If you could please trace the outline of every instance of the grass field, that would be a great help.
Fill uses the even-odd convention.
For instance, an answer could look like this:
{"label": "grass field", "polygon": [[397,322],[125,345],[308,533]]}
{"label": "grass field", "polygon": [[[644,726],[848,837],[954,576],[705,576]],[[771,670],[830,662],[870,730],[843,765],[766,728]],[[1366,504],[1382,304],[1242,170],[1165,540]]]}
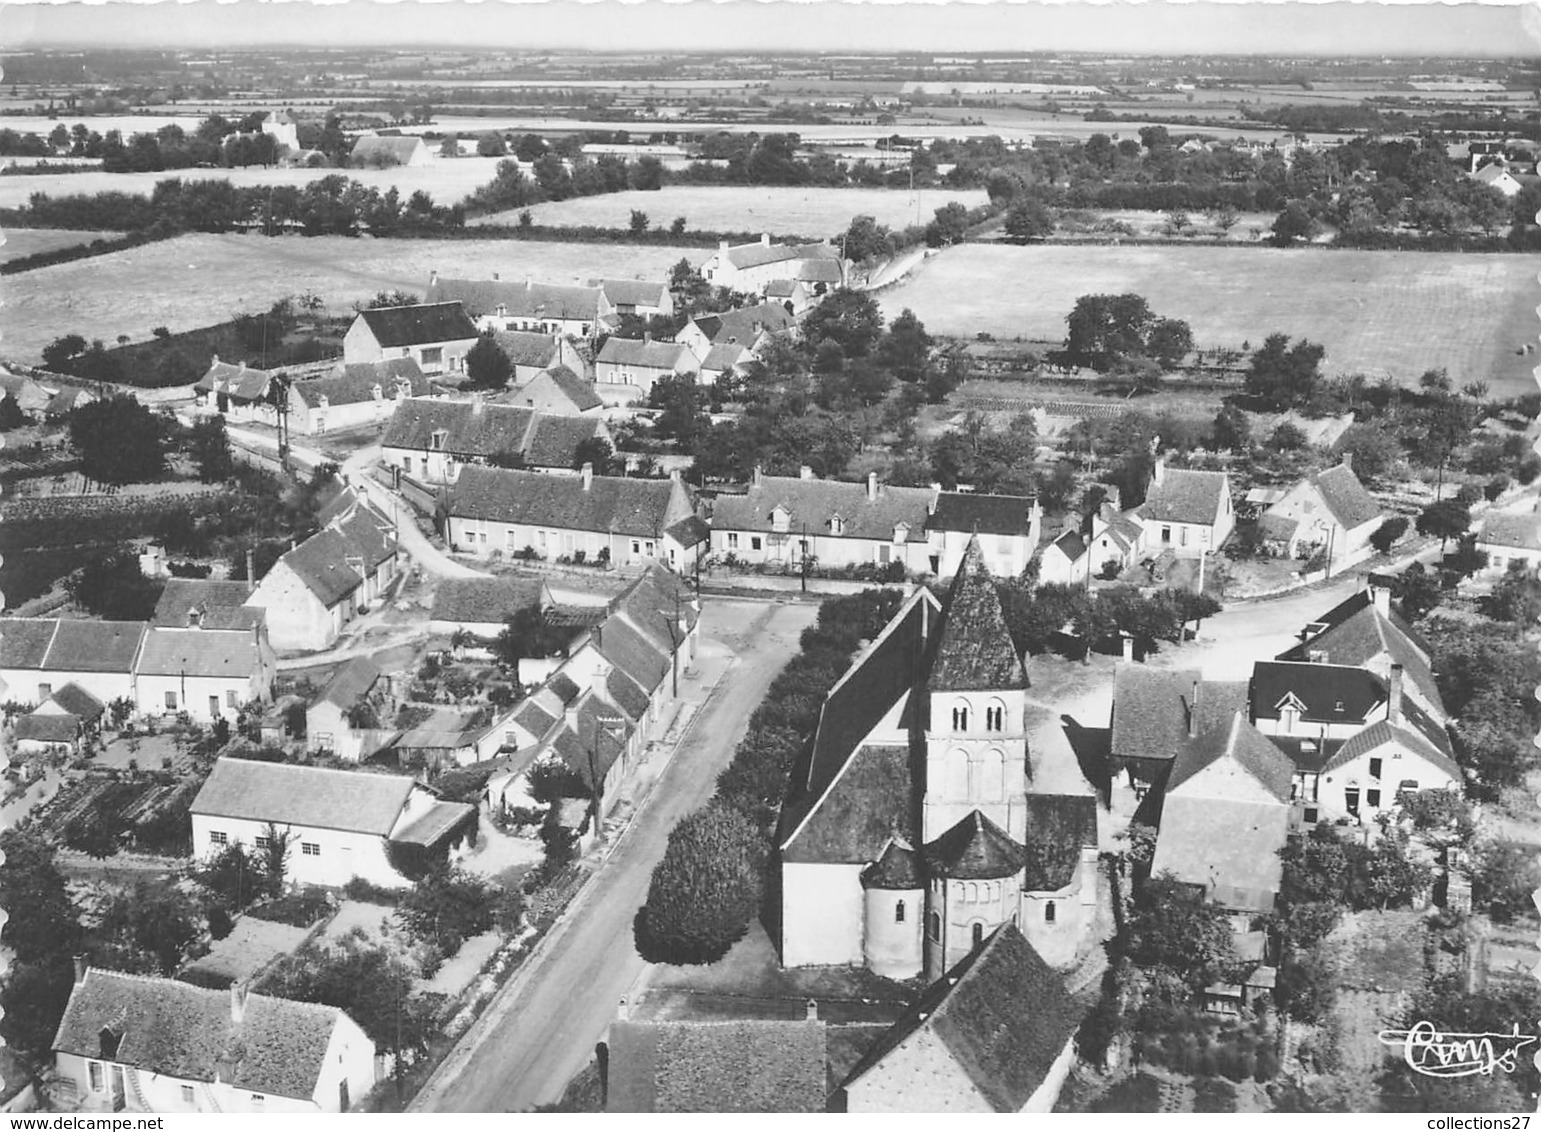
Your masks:
{"label": "grass field", "polygon": [[982,331],[1003,338],[1063,339],[1066,318],[1079,295],[1136,292],[1146,297],[1157,314],[1189,321],[1199,347],[1255,345],[1276,330],[1326,345],[1326,371],[1389,375],[1411,384],[1427,369],[1445,367],[1456,382],[1487,381],[1496,397],[1536,391],[1531,371],[1541,358],[1517,354],[1519,346],[1537,341],[1537,275],[1541,257],[1229,247],[1144,246],[1112,247],[963,245],[931,258],[909,279],[879,296],[889,318],[910,307],[933,333],[971,337]]}
{"label": "grass field", "polygon": [[14,208],[24,205],[33,193],[41,192],[56,196],[114,191],[148,196],[158,181],[180,177],[185,180],[227,180],[237,186],[302,186],[336,173],[383,191],[393,186],[405,197],[418,190],[427,191],[437,204],[453,206],[475,189],[491,181],[500,158],[434,159],[424,166],[375,169],[248,168],[179,170],[154,173],[51,173],[0,178],[0,207]]}
{"label": "grass field", "polygon": [[[530,209],[537,225],[627,227],[633,208],[647,213],[654,227],[667,227],[675,217],[684,216],[691,230],[752,231],[820,237],[843,232],[855,215],[872,215],[880,223],[896,228],[930,220],[936,209],[953,200],[973,209],[988,200],[983,190],[927,190],[917,193],[879,189],[702,186],[670,186],[655,192],[625,192],[536,205]],[[470,223],[517,223],[518,209],[478,219]]]}
{"label": "grass field", "polygon": [[86,244],[97,238],[117,238],[121,233],[49,229],[9,229],[0,234],[0,263],[7,263],[26,256]]}
{"label": "grass field", "polygon": [[73,331],[111,343],[121,333],[138,342],[149,337],[153,327],[164,325],[176,332],[219,323],[238,313],[265,309],[281,297],[311,291],[321,296],[335,314],[349,313],[353,302],[383,289],[403,289],[422,296],[432,269],[452,277],[488,278],[496,270],[506,279],[528,276],[556,284],[597,277],[662,279],[683,256],[698,264],[707,256],[702,248],[495,240],[381,240],[339,237],[314,238],[195,234],[94,258],[22,273],[0,284],[4,305],[0,310],[0,356],[31,362],[52,339]]}

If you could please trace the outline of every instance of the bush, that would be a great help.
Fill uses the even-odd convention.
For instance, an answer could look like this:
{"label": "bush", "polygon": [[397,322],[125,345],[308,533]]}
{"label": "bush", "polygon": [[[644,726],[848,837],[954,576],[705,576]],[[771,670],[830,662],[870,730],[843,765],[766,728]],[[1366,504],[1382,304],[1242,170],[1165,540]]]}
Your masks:
{"label": "bush", "polygon": [[1541,475],[1541,456],[1529,455],[1521,462],[1516,473],[1516,477],[1521,485],[1528,486]]}
{"label": "bush", "polygon": [[466,939],[490,930],[498,923],[515,920],[522,909],[522,895],[493,884],[460,869],[441,869],[425,877],[403,896],[397,907],[396,917],[411,938],[435,947],[447,958],[456,954]]}
{"label": "bush", "polygon": [[636,920],[636,940],[639,952],[649,961],[688,964],[712,963],[723,956],[746,932],[759,907],[760,866],[763,853],[757,830],[745,817],[718,801],[682,820],[670,834],[665,854],[653,874],[647,899]]}
{"label": "bush", "polygon": [[315,923],[331,910],[331,904],[325,893],[318,889],[303,889],[249,908],[247,914],[259,920],[305,928]]}
{"label": "bush", "polygon": [[395,907],[399,902],[402,894],[400,890],[382,887],[374,884],[361,877],[354,877],[343,888],[344,896],[352,900]]}
{"label": "bush", "polygon": [[1385,520],[1371,535],[1369,540],[1375,550],[1382,554],[1389,553],[1393,545],[1405,534],[1409,527],[1409,520],[1402,516],[1395,516]]}
{"label": "bush", "polygon": [[1494,502],[1510,487],[1512,482],[1508,476],[1500,475],[1489,481],[1483,488],[1483,497],[1489,502]]}

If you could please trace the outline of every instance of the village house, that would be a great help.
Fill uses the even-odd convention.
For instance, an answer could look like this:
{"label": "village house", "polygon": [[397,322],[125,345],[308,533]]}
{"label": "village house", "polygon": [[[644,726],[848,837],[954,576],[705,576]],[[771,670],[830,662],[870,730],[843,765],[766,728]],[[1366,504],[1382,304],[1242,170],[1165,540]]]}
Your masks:
{"label": "village house", "polygon": [[931,573],[931,553],[926,530],[935,493],[930,489],[881,485],[873,472],[863,484],[819,479],[808,468],[797,478],[766,476],[757,468],[744,495],[720,494],[714,502],[711,524],[711,552],[720,558],[730,556],[750,566],[768,562],[794,567],[809,559],[824,567],[900,564],[907,573]]}
{"label": "village house", "polygon": [[449,279],[432,272],[426,296],[429,302],[459,302],[480,331],[520,331],[585,340],[614,329],[616,312],[600,286],[568,286],[538,283],[528,276],[522,282],[504,281],[495,273],[491,280]]}
{"label": "village house", "polygon": [[562,367],[572,372],[581,373],[584,368],[584,360],[571,339],[558,334],[500,330],[493,333],[493,340],[508,359],[513,368],[513,382],[515,386],[523,385],[555,367]]}
{"label": "village house", "polygon": [[764,295],[767,301],[781,305],[794,317],[799,317],[814,305],[814,295],[809,283],[794,279],[773,280],[765,287]]}
{"label": "village house", "polygon": [[222,757],[218,761],[191,805],[193,854],[199,861],[209,861],[233,843],[255,852],[268,844],[270,828],[289,836],[291,849],[285,878],[292,884],[341,887],[356,876],[382,887],[405,888],[412,883],[392,861],[409,857],[419,865],[445,860],[474,833],[476,809],[469,804],[445,802],[411,777]]}
{"label": "village house", "polygon": [[666,282],[642,280],[590,279],[587,286],[599,289],[614,312],[619,315],[630,315],[645,319],[655,317],[673,317],[675,307],[672,293]]}
{"label": "village house", "polygon": [[[912,595],[825,697],[807,769],[792,781],[776,838],[781,881],[780,952],[784,966],[863,965],[887,977],[940,979],[1004,923],[1015,922],[1040,954],[1069,966],[1092,945],[1097,891],[1097,804],[1088,785],[1083,798],[1042,789],[1038,784],[1071,779],[1039,767],[1030,772],[1026,736],[1026,679],[977,539],[970,545],[943,607],[926,588]],[[923,777],[913,762],[924,758]]]}
{"label": "village house", "polygon": [[211,723],[222,718],[233,724],[244,705],[270,700],[276,661],[260,628],[237,631],[206,629],[197,626],[176,628],[152,626],[147,632],[136,666],[136,695],[141,713],[185,713],[198,723]]}
{"label": "village house", "polygon": [[272,425],[276,423],[276,409],[269,396],[274,371],[247,368],[244,363],[233,365],[223,362],[214,354],[209,369],[193,387],[195,404],[224,416],[233,423],[256,423]]}
{"label": "village house", "polygon": [[340,1008],[252,993],[239,982],[226,990],[209,989],[173,979],[93,969],[80,957],[70,997],[52,1044],[55,1071],[75,1112],[202,1113],[342,1113],[372,1090],[378,1079],[377,1050],[362,1029]]}
{"label": "village house", "polygon": [[366,741],[364,733],[379,728],[377,712],[382,671],[369,657],[354,657],[339,667],[306,709],[306,743],[311,752],[331,754],[346,761],[359,762]]}
{"label": "village house", "polygon": [[735,343],[711,346],[703,358],[697,376],[698,382],[704,386],[714,386],[720,381],[732,381],[747,375],[749,364],[755,360],[755,355],[746,346]]}
{"label": "village house", "polygon": [[1063,978],[1039,954],[1013,923],[1000,926],[922,994],[856,1064],[832,1099],[831,1109],[853,1113],[1051,1113],[1075,1060],[1074,1037],[1086,1010],[1070,995]]}
{"label": "village house", "polygon": [[1506,198],[1511,199],[1517,196],[1525,186],[1510,171],[1506,164],[1500,161],[1484,165],[1471,174],[1472,180],[1496,190]]}
{"label": "village house", "polygon": [[609,403],[623,403],[647,400],[656,382],[662,379],[696,374],[700,368],[699,358],[687,347],[677,342],[653,341],[649,335],[641,339],[626,339],[612,336],[606,340],[595,360],[595,392]]}
{"label": "village house", "polygon": [[23,755],[61,751],[75,753],[86,742],[99,733],[106,715],[106,704],[77,684],[69,683],[57,689],[30,713],[16,718],[12,735],[13,750]]}
{"label": "village house", "polygon": [[1363,556],[1369,546],[1369,540],[1384,518],[1382,509],[1354,474],[1348,461],[1300,480],[1269,506],[1260,519],[1260,529],[1266,541],[1275,544],[1285,557],[1305,557],[1318,550],[1326,552],[1328,572],[1340,569]]}
{"label": "village house", "polygon": [[577,371],[565,365],[557,365],[547,369],[539,370],[527,381],[491,399],[494,403],[523,407],[548,416],[600,416],[605,405],[591,383],[582,378]]}
{"label": "village house", "polygon": [[478,340],[479,331],[458,302],[439,302],[415,305],[369,309],[360,312],[345,335],[343,344],[345,365],[380,362],[388,359],[409,358],[427,375],[456,374],[463,372],[465,356]]}
{"label": "village house", "polygon": [[695,316],[676,336],[676,341],[687,347],[698,357],[705,358],[714,346],[743,346],[754,355],[770,337],[797,333],[796,319],[782,306],[776,303],[764,303],[725,312]]}
{"label": "village house", "polygon": [[578,477],[543,476],[537,473],[467,466],[449,494],[447,537],[455,550],[483,557],[496,552],[508,558],[530,552],[539,560],[566,559],[630,568],[657,559],[676,571],[689,571],[704,544],[698,525],[686,522],[696,517],[692,494],[678,478],[655,480],[595,476],[591,465],[585,465]]}
{"label": "village house", "polygon": [[0,397],[9,397],[29,420],[35,423],[41,423],[55,392],[30,375],[18,371],[9,366],[0,366]]}
{"label": "village house", "polygon": [[1137,518],[1137,511],[1119,513],[1106,503],[1099,511],[1088,516],[1078,527],[1067,530],[1046,546],[1040,557],[1038,584],[1087,584],[1090,578],[1104,576],[1112,562],[1120,574],[1136,563],[1143,548],[1144,529]]}
{"label": "village house", "polygon": [[1226,473],[1167,468],[1164,459],[1157,458],[1146,500],[1135,512],[1143,527],[1143,545],[1148,550],[1158,552],[1169,549],[1207,552],[1219,549],[1234,528],[1235,522],[1229,479]]}
{"label": "village house", "polygon": [[549,610],[554,604],[550,588],[544,579],[520,577],[443,578],[436,589],[430,614],[429,629],[432,634],[449,636],[464,632],[483,640],[495,639],[503,630],[509,617],[526,610]]}
{"label": "village house", "polygon": [[763,295],[770,284],[782,280],[801,280],[818,295],[844,284],[848,265],[840,256],[839,250],[829,243],[798,245],[772,243],[768,234],[763,234],[758,242],[733,246],[724,241],[700,268],[701,275],[710,284],[738,292]]}
{"label": "village house", "polygon": [[294,381],[290,384],[288,398],[290,430],[303,435],[317,435],[380,423],[389,419],[397,406],[405,399],[435,396],[434,387],[412,357],[337,366],[332,375]]}
{"label": "village house", "polygon": [[103,704],[123,698],[136,703],[135,668],[149,627],[143,622],[69,620],[50,618],[0,618],[0,699],[30,706],[40,705],[66,684],[74,683]]}
{"label": "village house", "polygon": [[937,493],[927,524],[933,574],[946,577],[956,574],[971,539],[977,535],[987,568],[995,577],[1012,578],[1020,577],[1036,551],[1041,534],[1042,509],[1036,497],[952,492]]}
{"label": "village house", "polygon": [[495,460],[517,460],[526,471],[571,474],[579,470],[581,448],[596,441],[613,442],[605,422],[594,417],[554,416],[519,406],[478,401],[441,401],[409,399],[398,406],[382,439],[382,463],[430,487],[454,483],[466,468],[490,464]]}
{"label": "village house", "polygon": [[1475,548],[1487,555],[1487,563],[1482,572],[1486,577],[1499,578],[1511,569],[1521,569],[1534,577],[1541,568],[1541,516],[1533,512],[1515,513],[1499,513],[1486,514],[1479,526]]}
{"label": "village house", "polygon": [[412,135],[394,136],[364,135],[356,139],[349,156],[350,166],[357,168],[384,167],[390,166],[419,167],[431,164],[433,160],[432,154],[420,136]]}
{"label": "village house", "polygon": [[246,632],[265,627],[263,610],[245,605],[255,587],[251,581],[181,578],[168,578],[151,618],[152,625],[171,628],[199,627],[211,630]]}

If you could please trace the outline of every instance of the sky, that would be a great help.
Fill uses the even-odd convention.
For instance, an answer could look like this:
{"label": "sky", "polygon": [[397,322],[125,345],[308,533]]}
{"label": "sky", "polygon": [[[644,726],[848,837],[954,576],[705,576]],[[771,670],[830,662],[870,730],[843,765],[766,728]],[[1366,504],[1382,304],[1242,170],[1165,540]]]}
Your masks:
{"label": "sky", "polygon": [[306,0],[269,0],[58,3],[0,0],[0,52],[51,45],[189,48],[281,45],[419,47],[576,48],[605,51],[801,50],[848,53],[902,51],[1083,51],[1103,54],[1434,55],[1541,56],[1541,7],[1521,2],[1272,2],[1192,0],[1102,3],[1029,0],[982,2],[856,2],[852,0],[643,0],[629,4],[610,0],[355,0],[311,3]]}

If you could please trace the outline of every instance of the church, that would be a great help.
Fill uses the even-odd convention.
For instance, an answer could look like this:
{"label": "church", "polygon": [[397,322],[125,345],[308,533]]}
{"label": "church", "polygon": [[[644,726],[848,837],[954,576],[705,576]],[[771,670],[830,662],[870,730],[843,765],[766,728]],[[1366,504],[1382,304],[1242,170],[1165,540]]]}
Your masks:
{"label": "church", "polygon": [[999,926],[1013,922],[1048,964],[1062,968],[1072,965],[1091,942],[1098,896],[1097,801],[1093,796],[1035,791],[1027,739],[1027,679],[976,538],[969,545],[944,605],[924,587],[911,596],[826,696],[808,762],[791,784],[778,831],[781,954],[784,966],[863,965],[888,978],[936,980],[977,948]]}

